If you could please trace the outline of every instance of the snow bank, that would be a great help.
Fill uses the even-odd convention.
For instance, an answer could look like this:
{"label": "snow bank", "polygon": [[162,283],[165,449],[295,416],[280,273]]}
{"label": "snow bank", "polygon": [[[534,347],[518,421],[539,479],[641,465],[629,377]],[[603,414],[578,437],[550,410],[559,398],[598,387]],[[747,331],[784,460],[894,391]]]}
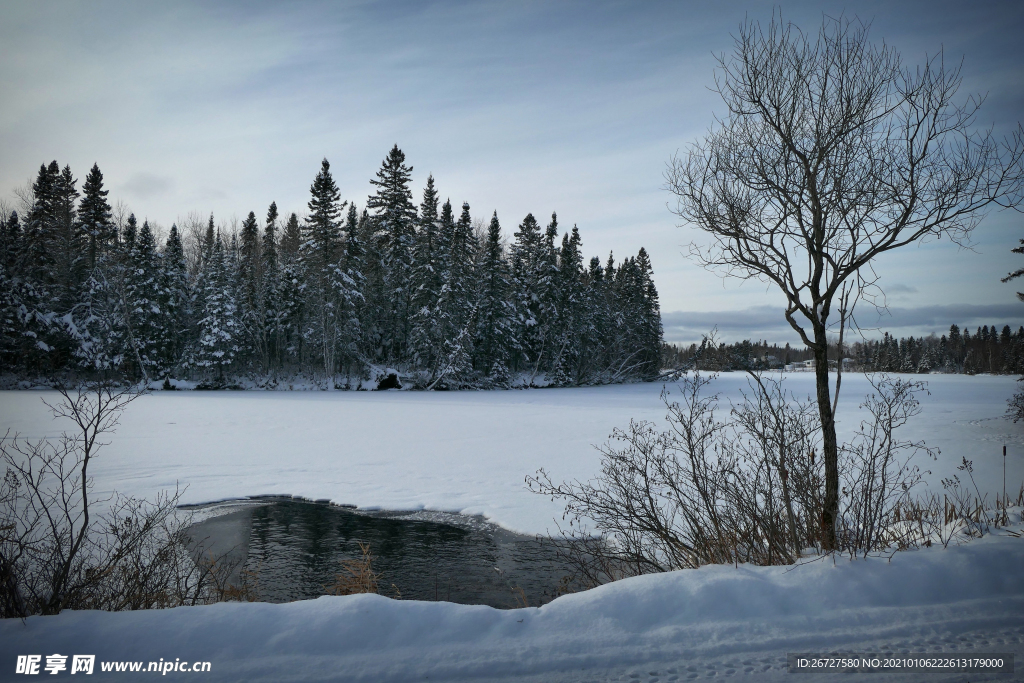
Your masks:
{"label": "snow bank", "polygon": [[[758,680],[788,680],[786,652],[1015,652],[1020,669],[1024,652],[1024,582],[1020,579],[1024,540],[1003,534],[984,538],[961,547],[900,553],[891,560],[818,562],[787,568],[713,566],[625,580],[582,593],[564,596],[542,607],[506,611],[440,602],[396,601],[374,595],[334,597],[280,605],[235,603],[160,611],[124,613],[81,612],[0,622],[0,671],[11,672],[17,654],[95,654],[98,661],[210,661],[211,673],[201,675],[203,681],[616,680],[672,681],[713,675]],[[920,676],[871,675],[871,680],[921,680]],[[962,680],[963,675],[931,676],[927,680]],[[196,674],[171,672],[168,676],[188,677]]]}

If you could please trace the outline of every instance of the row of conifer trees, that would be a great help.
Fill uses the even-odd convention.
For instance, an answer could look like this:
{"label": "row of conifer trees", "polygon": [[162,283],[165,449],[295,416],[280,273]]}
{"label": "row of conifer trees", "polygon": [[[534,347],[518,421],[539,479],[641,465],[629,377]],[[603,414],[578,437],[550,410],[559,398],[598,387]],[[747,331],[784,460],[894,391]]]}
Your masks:
{"label": "row of conifer trees", "polygon": [[[950,326],[949,334],[898,338],[885,331],[881,339],[867,339],[845,344],[840,355],[837,339],[829,346],[828,356],[832,364],[841,356],[847,369],[866,372],[909,373],[1011,374],[1024,375],[1024,326],[1012,331],[1010,326],[979,326],[973,334],[955,324]],[[682,347],[672,344],[663,344],[661,365],[665,368],[684,368],[694,364],[702,370],[723,371],[754,369],[779,369],[788,364],[813,359],[813,353],[807,348],[793,348],[758,340],[745,340],[737,343]]]}
{"label": "row of conifer trees", "polygon": [[100,168],[93,166],[79,192],[70,168],[53,163],[41,166],[22,218],[15,210],[0,217],[0,354],[6,373],[28,377],[69,370],[82,374],[117,369],[142,380],[189,377],[213,384],[229,384],[243,375],[268,384],[288,375],[305,374],[328,386],[384,377],[390,369],[424,387],[503,386],[545,378],[550,384],[573,385],[652,377],[657,373],[662,330],[657,292],[646,250],[619,263],[593,258],[585,265],[577,227],[560,235],[555,214],[545,229],[530,213],[507,241],[495,212],[488,223],[473,220],[466,202],[457,212],[448,200],[443,204],[430,176],[418,208],[412,203],[411,170],[395,145],[372,181],[373,191],[361,213],[354,204],[342,201],[326,158],[311,187],[307,215],[280,216],[273,202],[262,221],[251,211],[236,232],[218,229],[211,216],[204,230],[182,232],[173,224],[162,245],[147,222],[113,220]]}
{"label": "row of conifer trees", "polygon": [[859,342],[851,347],[850,355],[864,370],[905,373],[937,371],[968,374],[988,373],[1024,375],[1024,326],[1014,331],[1006,324],[999,330],[995,325],[978,327],[973,334],[967,329],[954,324],[950,328],[949,335],[897,338],[887,333],[879,340]]}

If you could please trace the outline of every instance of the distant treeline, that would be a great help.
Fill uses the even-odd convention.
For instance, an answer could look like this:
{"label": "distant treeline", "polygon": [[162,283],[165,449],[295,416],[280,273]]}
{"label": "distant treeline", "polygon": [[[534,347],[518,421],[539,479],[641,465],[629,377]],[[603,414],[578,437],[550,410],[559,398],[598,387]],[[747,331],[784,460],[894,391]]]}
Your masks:
{"label": "distant treeline", "polygon": [[684,346],[669,344],[662,344],[661,364],[664,369],[688,368],[695,365],[699,370],[714,371],[729,371],[756,368],[770,369],[783,367],[788,364],[812,359],[815,355],[809,349],[792,347],[787,343],[783,345],[771,344],[765,340],[745,341],[734,343],[707,343]]}
{"label": "distant treeline", "polygon": [[[839,353],[838,342],[831,345],[828,355],[831,363],[843,355],[846,368],[870,372],[925,373],[934,371],[969,374],[983,373],[1024,375],[1024,326],[1014,331],[1006,324],[1000,330],[995,326],[981,326],[973,333],[954,324],[947,335],[897,338],[886,332],[881,340],[860,341],[844,345],[843,354]],[[696,362],[697,368],[714,371],[727,371],[751,368],[774,369],[812,359],[814,354],[808,349],[746,340],[738,343],[682,346],[666,344],[662,346],[662,364],[666,369],[687,367]]]}
{"label": "distant treeline", "polygon": [[0,212],[0,363],[7,376],[35,377],[68,370],[83,376],[113,369],[136,379],[189,378],[214,386],[227,386],[240,377],[271,385],[282,376],[308,375],[324,386],[350,386],[387,377],[391,371],[421,387],[505,386],[539,380],[556,385],[577,385],[657,376],[662,333],[658,296],[646,250],[617,263],[611,257],[584,262],[578,229],[561,232],[555,214],[545,228],[529,213],[508,242],[494,213],[489,221],[473,220],[467,202],[457,211],[449,201],[442,202],[430,176],[418,208],[411,202],[411,168],[396,145],[371,182],[373,190],[362,210],[342,200],[326,159],[312,185],[307,215],[281,216],[272,202],[262,223],[252,211],[235,231],[216,226],[212,216],[172,226],[160,245],[153,227],[125,211],[112,212],[99,168],[94,165],[79,191],[69,166],[42,165],[21,210]]}

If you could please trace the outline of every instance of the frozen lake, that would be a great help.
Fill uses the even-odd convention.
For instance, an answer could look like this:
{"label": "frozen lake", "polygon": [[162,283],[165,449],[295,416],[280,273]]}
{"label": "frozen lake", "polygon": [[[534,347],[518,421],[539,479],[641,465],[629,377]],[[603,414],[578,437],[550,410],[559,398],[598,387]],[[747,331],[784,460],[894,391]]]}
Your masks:
{"label": "frozen lake", "polygon": [[[600,457],[592,445],[603,443],[614,427],[626,427],[631,418],[662,422],[666,410],[659,398],[662,384],[636,384],[604,387],[481,392],[153,392],[129,405],[119,428],[92,467],[97,493],[110,490],[150,497],[177,484],[188,487],[182,502],[197,503],[257,495],[292,495],[373,509],[446,511],[480,515],[511,530],[526,533],[553,531],[552,519],[561,517],[562,505],[526,491],[523,478],[544,466],[555,479],[587,479],[597,474]],[[930,395],[921,395],[922,413],[902,431],[902,438],[922,439],[942,451],[937,462],[920,460],[936,487],[941,478],[955,473],[963,455],[974,461],[976,478],[983,492],[1002,489],[1002,444],[1008,445],[1007,487],[1016,490],[1024,478],[1024,424],[1004,419],[1006,400],[1016,391],[1015,377],[928,375]],[[58,433],[67,426],[53,420],[40,399],[55,395],[44,391],[0,391],[0,427],[33,439]],[[869,387],[864,376],[844,375],[839,412],[840,438],[851,433],[864,412],[857,409]],[[722,398],[737,399],[747,380],[742,373],[725,373],[716,382]],[[786,386],[802,396],[813,392],[812,374],[787,374]]]}

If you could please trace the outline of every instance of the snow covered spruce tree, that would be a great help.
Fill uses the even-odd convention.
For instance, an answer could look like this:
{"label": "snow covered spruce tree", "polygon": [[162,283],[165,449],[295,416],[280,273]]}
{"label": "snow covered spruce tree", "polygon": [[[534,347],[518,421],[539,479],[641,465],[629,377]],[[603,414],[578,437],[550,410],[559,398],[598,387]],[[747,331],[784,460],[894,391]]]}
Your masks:
{"label": "snow covered spruce tree", "polygon": [[299,257],[299,253],[302,242],[301,230],[297,215],[293,212],[286,223],[280,243],[279,253],[281,273],[279,323],[282,363],[286,361],[301,367],[303,360],[304,343],[303,333],[306,313],[303,298],[303,275]]}
{"label": "snow covered spruce tree", "polygon": [[261,276],[258,284],[261,304],[256,353],[264,373],[270,373],[280,368],[281,358],[281,327],[282,321],[281,276],[276,233],[277,229],[278,209],[276,202],[272,202],[269,206],[260,249],[261,267]]}
{"label": "snow covered spruce tree", "polygon": [[231,368],[241,350],[240,341],[242,334],[237,301],[237,292],[234,274],[230,269],[231,260],[221,238],[217,235],[209,249],[201,283],[203,308],[202,316],[198,322],[198,337],[190,364],[204,370],[217,386],[226,382],[225,372]]}
{"label": "snow covered spruce tree", "polygon": [[78,220],[76,203],[79,193],[76,188],[77,183],[68,165],[58,174],[53,174],[53,164],[47,173],[52,179],[49,189],[49,207],[45,213],[48,219],[44,224],[47,233],[44,240],[51,259],[52,269],[48,274],[53,286],[54,305],[57,310],[66,311],[72,307],[79,293],[79,289],[87,274],[86,239]]}
{"label": "snow covered spruce tree", "polygon": [[183,244],[176,224],[172,224],[162,255],[159,277],[161,288],[158,305],[163,314],[165,338],[162,361],[164,372],[168,373],[180,365],[189,343],[190,307],[190,291],[187,266]]}
{"label": "snow covered spruce tree", "polygon": [[345,221],[345,236],[341,264],[342,273],[347,288],[346,292],[345,311],[347,322],[347,328],[344,340],[344,353],[346,376],[350,379],[354,370],[361,375],[364,368],[367,351],[366,336],[362,324],[367,306],[366,299],[366,279],[363,273],[366,259],[366,251],[363,246],[362,228],[358,212],[354,204],[350,204]]}
{"label": "snow covered spruce tree", "polygon": [[834,412],[841,374],[830,388],[827,335],[831,329],[840,335],[865,287],[877,284],[869,266],[879,254],[930,238],[964,244],[989,206],[1019,207],[1024,187],[1024,143],[1019,125],[1009,140],[998,140],[991,129],[976,129],[975,122],[982,98],[956,99],[961,80],[958,68],[947,69],[941,51],[918,69],[906,68],[893,47],[868,41],[868,27],[857,20],[826,18],[816,35],[806,34],[776,15],[766,27],[748,19],[739,29],[732,58],[721,57],[715,85],[728,114],[682,157],[672,157],[666,172],[667,188],[678,198],[675,214],[707,235],[707,243],[692,245],[691,254],[698,263],[731,276],[773,283],[786,298],[785,318],[816,357],[817,406],[824,440],[825,486],[822,532],[827,547],[834,547],[840,492]]}
{"label": "snow covered spruce tree", "polygon": [[[440,333],[438,328],[436,305],[440,298],[442,269],[440,235],[441,224],[438,212],[439,196],[434,184],[433,176],[429,175],[425,186],[419,212],[419,229],[416,242],[415,265],[413,275],[411,349],[414,363],[420,367],[436,368]],[[451,207],[447,202],[446,209],[450,219]]]}
{"label": "snow covered spruce tree", "polygon": [[324,378],[328,385],[332,387],[341,361],[339,351],[353,349],[356,343],[353,334],[358,328],[354,300],[359,294],[354,287],[356,283],[343,269],[341,261],[343,253],[340,216],[347,203],[340,200],[339,192],[331,174],[329,162],[324,158],[320,172],[311,187],[311,198],[308,204],[310,213],[306,220],[303,242],[300,251],[300,260],[307,287],[305,293],[308,326],[306,335],[310,345],[310,351],[319,357]]}
{"label": "snow covered spruce tree", "polygon": [[78,213],[81,229],[88,240],[88,267],[90,271],[94,270],[101,254],[111,247],[116,237],[116,229],[111,219],[111,208],[105,199],[110,191],[103,189],[103,176],[97,164],[94,164],[82,186],[83,194]]}
{"label": "snow covered spruce tree", "polygon": [[476,331],[474,341],[475,365],[486,377],[489,383],[495,386],[506,386],[511,378],[510,363],[514,352],[518,351],[519,343],[515,334],[515,308],[511,298],[512,284],[509,269],[503,253],[501,227],[495,211],[489,224],[480,267]]}
{"label": "snow covered spruce tree", "polygon": [[50,317],[46,313],[46,299],[43,288],[39,286],[31,275],[27,234],[23,229],[17,213],[13,211],[7,216],[4,227],[4,241],[5,249],[3,269],[0,273],[0,361],[5,370],[30,375],[46,367],[47,360],[46,351],[50,348],[45,339],[48,334]]}
{"label": "snow covered spruce tree", "polygon": [[395,145],[386,157],[371,184],[377,189],[368,199],[367,208],[375,212],[372,216],[374,231],[381,261],[380,300],[375,302],[380,309],[381,355],[377,358],[384,363],[399,363],[407,360],[409,353],[413,272],[416,236],[415,231],[417,215],[409,185],[413,168],[405,165],[404,153]]}
{"label": "snow covered spruce tree", "polygon": [[540,346],[535,330],[540,317],[539,278],[542,235],[539,226],[533,214],[529,213],[518,226],[511,249],[512,301],[517,317],[517,325],[516,334],[521,343],[520,347],[513,360],[515,367],[521,368],[533,363],[535,373],[539,369],[540,358],[537,350]]}
{"label": "snow covered spruce tree", "polygon": [[581,242],[578,229],[575,225],[571,232],[564,235],[558,256],[558,267],[556,285],[557,296],[555,306],[558,313],[554,334],[552,368],[553,382],[560,385],[572,385],[580,383],[587,350],[583,345],[590,323],[585,304],[585,295],[582,264]]}
{"label": "snow covered spruce tree", "polygon": [[161,310],[161,300],[166,300],[161,269],[161,257],[157,252],[155,240],[149,224],[146,220],[126,255],[127,267],[122,281],[120,295],[123,308],[125,341],[128,345],[126,359],[132,366],[131,373],[147,380],[157,378],[164,374],[169,356],[169,339],[167,311]]}
{"label": "snow covered spruce tree", "polygon": [[475,265],[476,245],[468,203],[463,203],[460,218],[452,225],[450,203],[446,202],[443,214],[441,238],[441,286],[435,316],[439,336],[437,354],[436,369],[432,374],[431,386],[458,386],[465,381],[472,369],[472,344],[476,311]]}
{"label": "snow covered spruce tree", "polygon": [[251,210],[241,226],[238,259],[238,272],[239,320],[243,330],[243,340],[246,351],[244,361],[251,365],[260,365],[265,355],[265,310],[262,285],[263,273],[262,250],[259,223],[254,212]]}

